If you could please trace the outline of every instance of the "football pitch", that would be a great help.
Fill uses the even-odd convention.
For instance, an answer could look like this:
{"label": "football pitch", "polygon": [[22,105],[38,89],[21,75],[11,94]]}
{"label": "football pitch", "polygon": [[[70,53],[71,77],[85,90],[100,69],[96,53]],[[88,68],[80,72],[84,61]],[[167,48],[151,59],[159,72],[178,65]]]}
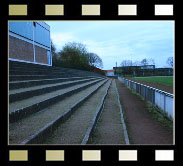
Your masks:
{"label": "football pitch", "polygon": [[150,77],[129,77],[134,80],[144,81],[148,82],[155,83],[167,86],[173,86],[173,76],[154,76]]}

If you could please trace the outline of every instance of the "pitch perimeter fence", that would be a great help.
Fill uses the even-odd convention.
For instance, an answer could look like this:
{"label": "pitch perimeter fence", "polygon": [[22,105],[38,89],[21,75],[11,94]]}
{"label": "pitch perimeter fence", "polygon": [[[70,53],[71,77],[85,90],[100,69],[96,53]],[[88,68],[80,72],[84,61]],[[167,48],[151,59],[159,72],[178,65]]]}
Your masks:
{"label": "pitch perimeter fence", "polygon": [[173,105],[174,95],[158,89],[136,82],[124,78],[118,77],[118,80],[125,84],[127,87],[133,90],[138,94],[140,95],[146,100],[151,103],[153,107],[157,107],[161,110],[160,112],[164,115],[171,120],[173,120],[174,116],[174,109]]}

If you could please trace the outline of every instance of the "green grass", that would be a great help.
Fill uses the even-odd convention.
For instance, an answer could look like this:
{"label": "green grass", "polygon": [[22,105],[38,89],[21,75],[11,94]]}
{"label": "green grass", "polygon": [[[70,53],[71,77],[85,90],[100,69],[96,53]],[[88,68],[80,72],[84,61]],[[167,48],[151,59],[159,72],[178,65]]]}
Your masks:
{"label": "green grass", "polygon": [[152,118],[159,122],[164,126],[167,127],[168,130],[172,132],[173,130],[173,121],[170,120],[164,117],[162,113],[159,112],[149,104],[147,102],[146,105],[150,114]]}
{"label": "green grass", "polygon": [[155,83],[167,86],[173,86],[173,76],[153,76],[151,77],[127,77],[130,79],[139,80],[140,81],[144,81],[148,82]]}

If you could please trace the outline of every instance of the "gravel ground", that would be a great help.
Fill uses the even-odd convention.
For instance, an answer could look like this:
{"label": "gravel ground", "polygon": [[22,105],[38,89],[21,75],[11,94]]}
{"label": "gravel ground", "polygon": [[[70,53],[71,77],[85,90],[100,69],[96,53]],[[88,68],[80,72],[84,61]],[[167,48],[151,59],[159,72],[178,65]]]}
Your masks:
{"label": "gravel ground", "polygon": [[168,130],[168,129],[159,122],[152,118],[152,117],[149,113],[146,106],[146,103],[143,101],[137,96],[131,93],[131,91],[123,84],[119,81],[117,80],[116,82],[119,93],[120,99],[121,105],[122,103],[123,110],[125,114],[127,127],[128,128],[128,132],[130,135],[131,140],[130,144],[157,144],[155,145],[164,144],[173,144],[173,131]]}
{"label": "gravel ground", "polygon": [[55,119],[64,112],[68,110],[69,108],[83,97],[87,95],[98,86],[102,84],[105,81],[102,81],[93,86],[86,89],[85,90],[78,93],[69,97],[62,101],[41,111],[34,114],[26,118],[14,123],[10,123],[9,126],[9,140],[10,144],[18,144],[20,143],[33,134],[38,130],[43,127],[49,122]]}
{"label": "gravel ground", "polygon": [[118,104],[117,96],[115,86],[115,80],[113,80],[107,96],[105,102],[104,109],[98,122],[97,125],[96,129],[91,138],[88,144],[125,144],[125,141],[123,133],[123,129],[120,117],[120,112]]}
{"label": "gravel ground", "polygon": [[47,99],[54,96],[65,93],[66,92],[67,92],[80,87],[86,85],[87,85],[93,82],[96,82],[97,80],[93,81],[80,84],[70,87],[59,90],[52,92],[44,94],[37,96],[35,96],[31,98],[25,99],[20,101],[12,102],[14,103],[9,103],[9,112],[12,112],[16,110],[24,107],[29,106],[31,105]]}
{"label": "gravel ground", "polygon": [[43,143],[46,144],[81,144],[81,143],[90,124],[93,118],[96,111],[99,106],[103,96],[104,96],[106,89],[109,86],[110,82],[109,80],[107,84],[106,84],[98,90],[98,91],[73,113],[69,119],[58,127],[56,131]]}

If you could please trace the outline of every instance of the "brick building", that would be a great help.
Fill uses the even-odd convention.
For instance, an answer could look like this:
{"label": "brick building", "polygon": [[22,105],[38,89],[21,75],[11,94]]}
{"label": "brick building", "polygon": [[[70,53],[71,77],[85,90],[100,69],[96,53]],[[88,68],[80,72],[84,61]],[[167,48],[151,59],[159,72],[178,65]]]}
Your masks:
{"label": "brick building", "polygon": [[45,22],[37,21],[9,21],[9,60],[22,62],[38,64],[52,66],[51,43],[50,36],[50,27]]}

